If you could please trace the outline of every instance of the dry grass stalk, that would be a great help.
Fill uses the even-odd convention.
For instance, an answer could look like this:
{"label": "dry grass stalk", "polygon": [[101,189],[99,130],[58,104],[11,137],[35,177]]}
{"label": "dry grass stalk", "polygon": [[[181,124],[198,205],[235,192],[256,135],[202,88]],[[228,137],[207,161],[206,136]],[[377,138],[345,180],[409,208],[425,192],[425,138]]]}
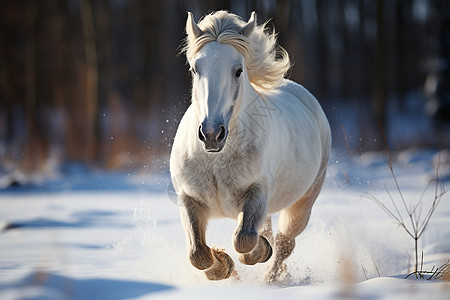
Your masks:
{"label": "dry grass stalk", "polygon": [[[385,189],[393,206],[395,211],[393,211],[377,198],[371,195],[366,196],[373,201],[384,210],[386,214],[398,223],[414,241],[415,267],[414,272],[413,272],[406,277],[408,277],[413,274],[418,278],[427,274],[425,270],[424,272],[421,265],[419,270],[418,247],[418,242],[427,227],[429,222],[439,203],[446,191],[442,182],[439,178],[439,162],[436,167],[436,176],[429,181],[419,200],[415,205],[411,204],[408,206],[398,182],[395,174],[393,168],[392,158],[385,133],[382,127],[380,126],[385,141],[388,160],[388,166],[395,184],[395,186],[401,200],[401,204],[408,217],[409,222],[405,221],[396,202],[385,185]],[[424,198],[426,191],[434,182],[434,198],[430,207],[424,217],[422,217],[422,210]],[[448,262],[446,265],[444,269],[448,269]],[[423,263],[423,255],[422,257],[422,265]]]}
{"label": "dry grass stalk", "polygon": [[416,272],[413,272],[407,275],[406,278],[410,277],[410,276],[414,275],[419,278],[428,280],[435,279],[439,279],[443,280],[450,281],[450,260],[449,260],[441,266],[436,268],[434,265],[430,272],[422,269]]}

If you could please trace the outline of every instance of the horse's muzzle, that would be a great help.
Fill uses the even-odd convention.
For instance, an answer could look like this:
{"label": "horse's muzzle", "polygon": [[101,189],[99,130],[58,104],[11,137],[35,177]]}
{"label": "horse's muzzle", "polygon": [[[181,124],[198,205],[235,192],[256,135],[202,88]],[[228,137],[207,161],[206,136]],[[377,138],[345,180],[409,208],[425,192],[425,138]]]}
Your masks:
{"label": "horse's muzzle", "polygon": [[198,135],[199,139],[204,145],[206,152],[219,152],[223,149],[228,133],[227,129],[224,125],[220,125],[215,127],[208,127],[201,125],[199,126]]}

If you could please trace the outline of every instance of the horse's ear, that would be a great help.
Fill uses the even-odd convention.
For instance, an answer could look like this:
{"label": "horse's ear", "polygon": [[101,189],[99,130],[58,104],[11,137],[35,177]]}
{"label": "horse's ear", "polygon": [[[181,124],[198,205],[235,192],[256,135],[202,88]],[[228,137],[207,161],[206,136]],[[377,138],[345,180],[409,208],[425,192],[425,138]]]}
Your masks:
{"label": "horse's ear", "polygon": [[188,16],[186,24],[186,31],[190,40],[194,40],[203,34],[202,30],[199,27],[195,22],[194,19],[193,15],[191,12],[187,12],[188,14]]}
{"label": "horse's ear", "polygon": [[250,34],[256,25],[257,18],[256,13],[254,10],[251,14],[250,18],[246,25],[244,26],[240,32],[242,35],[247,36]]}

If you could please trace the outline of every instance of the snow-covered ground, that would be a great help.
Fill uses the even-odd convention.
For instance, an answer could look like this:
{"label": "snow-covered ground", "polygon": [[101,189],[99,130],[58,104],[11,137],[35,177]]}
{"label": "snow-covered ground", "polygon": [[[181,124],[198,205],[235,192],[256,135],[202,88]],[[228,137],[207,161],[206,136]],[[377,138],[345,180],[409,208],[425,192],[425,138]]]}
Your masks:
{"label": "snow-covered ground", "polygon": [[[277,297],[315,299],[354,298],[375,299],[405,299],[409,298],[450,299],[450,282],[439,280],[429,281],[403,278],[413,269],[413,240],[373,202],[366,197],[369,193],[388,205],[390,201],[384,185],[399,202],[384,153],[367,153],[361,156],[349,157],[335,153],[330,164],[327,182],[314,207],[308,228],[297,238],[297,247],[287,262],[287,274],[281,286],[268,286],[263,282],[265,265],[246,266],[239,263],[231,241],[235,225],[234,220],[215,220],[210,223],[207,234],[207,243],[225,249],[235,261],[240,280],[232,279],[219,282],[210,282],[188,263],[184,235],[177,208],[166,188],[167,176],[143,174],[113,174],[76,169],[64,175],[56,175],[50,180],[33,185],[4,189],[0,194],[0,299],[120,299],[153,298],[161,299],[200,298],[228,299],[232,298],[269,299]],[[429,180],[435,175],[433,162],[439,157],[436,150],[412,150],[401,152],[394,157],[394,168],[404,196],[409,205],[419,200]],[[441,200],[424,234],[419,241],[419,248],[423,249],[424,269],[440,266],[450,258],[450,193],[446,193]],[[447,189],[450,185],[448,152],[441,151],[441,173]],[[434,188],[425,191],[422,214],[425,215],[434,196]]]}

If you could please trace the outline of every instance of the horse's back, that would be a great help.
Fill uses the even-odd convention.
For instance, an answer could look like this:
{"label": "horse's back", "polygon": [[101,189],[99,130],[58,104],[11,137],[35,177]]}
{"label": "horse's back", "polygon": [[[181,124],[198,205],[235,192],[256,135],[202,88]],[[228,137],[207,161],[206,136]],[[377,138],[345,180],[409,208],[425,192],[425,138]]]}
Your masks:
{"label": "horse's back", "polygon": [[291,95],[300,101],[300,105],[295,99],[291,98],[295,105],[299,105],[303,106],[310,111],[315,120],[322,126],[325,126],[325,131],[329,130],[329,125],[326,117],[320,104],[317,100],[306,88],[299,84],[290,80],[285,79],[282,84],[280,88],[280,93],[287,94]]}
{"label": "horse's back", "polygon": [[[331,136],[328,121],[319,103],[313,95],[301,85],[289,80],[285,80],[279,88],[271,97],[274,104],[280,111],[278,123],[285,124],[281,127],[272,128],[272,151],[277,151],[279,154],[273,164],[276,168],[274,173],[277,174],[274,184],[273,197],[270,201],[270,211],[274,212],[290,205],[304,195],[314,183],[319,176],[325,171],[328,161],[331,144]],[[279,128],[286,128],[286,134],[282,134]]]}
{"label": "horse's back", "polygon": [[[285,79],[279,89],[279,93],[284,96],[279,100],[281,101],[288,100],[289,104],[285,108],[284,113],[288,113],[297,114],[297,117],[306,116],[308,119],[308,124],[303,123],[297,119],[299,126],[304,126],[311,125],[311,128],[304,128],[314,132],[318,132],[320,136],[320,142],[323,149],[322,151],[329,152],[331,147],[331,130],[326,116],[319,102],[306,88],[299,84],[290,80]],[[298,115],[298,111],[302,111],[300,115]]]}

